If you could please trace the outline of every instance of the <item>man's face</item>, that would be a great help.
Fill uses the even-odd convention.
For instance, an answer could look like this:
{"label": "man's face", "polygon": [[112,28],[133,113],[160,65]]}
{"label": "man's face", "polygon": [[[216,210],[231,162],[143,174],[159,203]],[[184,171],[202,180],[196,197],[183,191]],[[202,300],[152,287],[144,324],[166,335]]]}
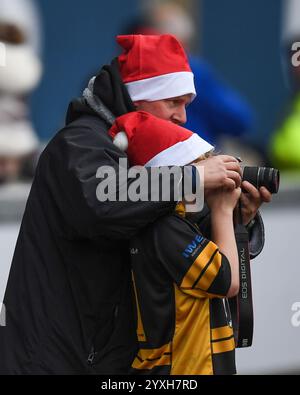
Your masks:
{"label": "man's face", "polygon": [[159,118],[170,121],[176,124],[181,125],[185,124],[187,120],[186,115],[186,108],[190,103],[192,99],[192,94],[184,95],[172,98],[154,101],[140,101],[134,102],[136,107],[137,111],[146,111]]}

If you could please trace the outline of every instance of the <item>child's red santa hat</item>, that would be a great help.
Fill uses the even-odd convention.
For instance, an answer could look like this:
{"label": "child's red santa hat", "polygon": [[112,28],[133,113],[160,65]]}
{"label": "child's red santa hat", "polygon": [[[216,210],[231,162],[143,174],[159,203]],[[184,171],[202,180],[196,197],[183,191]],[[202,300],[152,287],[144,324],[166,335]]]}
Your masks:
{"label": "child's red santa hat", "polygon": [[146,100],[147,101],[153,101],[176,97],[188,94],[192,94],[192,99],[196,96],[196,92],[194,84],[194,76],[189,65],[187,57],[182,46],[174,36],[167,34],[162,35],[126,35],[117,37],[117,41],[125,51],[118,58],[122,79],[128,91],[132,101]]}
{"label": "child's red santa hat", "polygon": [[193,162],[202,155],[214,149],[214,147],[204,140],[197,134],[192,132],[169,121],[163,120],[143,111],[138,111],[125,114],[117,118],[114,124],[109,131],[115,145],[122,150],[126,151],[131,166],[139,165],[148,167],[169,166],[183,166]]}

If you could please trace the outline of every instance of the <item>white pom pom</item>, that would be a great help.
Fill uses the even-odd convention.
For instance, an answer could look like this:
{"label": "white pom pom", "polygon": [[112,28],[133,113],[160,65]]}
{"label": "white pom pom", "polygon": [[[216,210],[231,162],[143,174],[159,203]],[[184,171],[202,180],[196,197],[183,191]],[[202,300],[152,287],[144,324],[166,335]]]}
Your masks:
{"label": "white pom pom", "polygon": [[113,141],[114,145],[118,147],[120,150],[125,151],[128,149],[128,139],[126,134],[124,131],[120,131],[122,132],[117,133]]}

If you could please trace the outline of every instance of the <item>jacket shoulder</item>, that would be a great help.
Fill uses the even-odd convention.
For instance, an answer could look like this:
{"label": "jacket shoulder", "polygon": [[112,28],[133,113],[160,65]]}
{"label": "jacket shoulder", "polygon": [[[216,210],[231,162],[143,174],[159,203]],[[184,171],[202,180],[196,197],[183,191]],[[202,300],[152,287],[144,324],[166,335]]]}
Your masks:
{"label": "jacket shoulder", "polygon": [[60,147],[67,145],[72,145],[77,142],[78,144],[91,142],[98,145],[100,141],[107,141],[108,144],[112,143],[111,139],[108,134],[109,127],[106,122],[96,116],[86,115],[76,119],[65,126],[58,131],[47,144],[40,158],[42,160],[44,156],[48,153],[57,153]]}

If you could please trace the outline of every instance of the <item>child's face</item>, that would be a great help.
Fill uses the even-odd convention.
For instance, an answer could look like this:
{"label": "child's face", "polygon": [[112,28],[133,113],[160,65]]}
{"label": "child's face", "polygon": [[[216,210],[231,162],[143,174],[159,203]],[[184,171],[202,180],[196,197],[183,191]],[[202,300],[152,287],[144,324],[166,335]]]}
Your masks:
{"label": "child's face", "polygon": [[146,111],[159,118],[170,121],[176,124],[181,125],[185,124],[187,120],[186,115],[186,108],[190,103],[192,98],[192,94],[188,94],[172,98],[154,101],[151,102],[147,101],[139,101],[134,103],[138,111]]}

